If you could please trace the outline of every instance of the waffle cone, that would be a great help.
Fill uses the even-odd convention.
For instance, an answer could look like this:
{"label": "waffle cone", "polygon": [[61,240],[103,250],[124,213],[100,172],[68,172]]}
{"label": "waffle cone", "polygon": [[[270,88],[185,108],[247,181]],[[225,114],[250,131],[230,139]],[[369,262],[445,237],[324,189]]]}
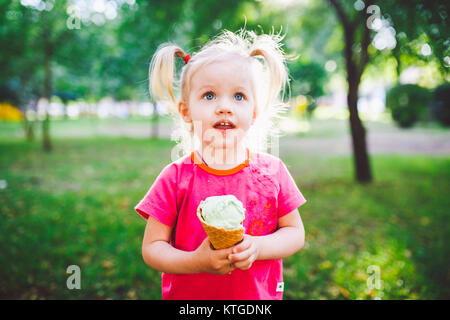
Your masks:
{"label": "waffle cone", "polygon": [[210,240],[211,244],[213,245],[214,249],[222,249],[226,248],[231,247],[241,241],[243,237],[245,230],[242,226],[238,229],[228,230],[220,228],[215,227],[206,223],[203,218],[201,214],[201,209],[199,204],[197,211],[197,216],[201,223]]}

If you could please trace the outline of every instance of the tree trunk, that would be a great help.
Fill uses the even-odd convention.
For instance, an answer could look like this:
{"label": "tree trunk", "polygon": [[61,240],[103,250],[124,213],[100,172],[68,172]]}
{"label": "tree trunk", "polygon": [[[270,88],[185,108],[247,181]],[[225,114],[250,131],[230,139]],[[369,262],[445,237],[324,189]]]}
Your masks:
{"label": "tree trunk", "polygon": [[354,57],[352,48],[353,46],[353,41],[346,41],[346,48],[345,52],[347,73],[348,88],[347,101],[350,115],[349,119],[351,132],[355,173],[355,177],[358,182],[364,183],[368,183],[372,181],[372,178],[366,140],[366,131],[360,118],[359,117],[357,106],[358,98],[358,91],[362,73],[358,69],[354,61]]}
{"label": "tree trunk", "polygon": [[28,121],[28,123],[26,131],[26,140],[30,142],[33,141],[34,141],[34,121]]}
{"label": "tree trunk", "polygon": [[51,96],[52,88],[52,77],[51,62],[53,50],[51,42],[49,38],[50,32],[48,26],[44,26],[44,40],[43,38],[44,44],[44,88],[43,95],[46,100],[45,113],[45,117],[42,123],[43,145],[44,151],[49,152],[52,150],[52,144],[50,138],[49,126],[50,122],[49,108]]}
{"label": "tree trunk", "polygon": [[400,45],[397,43],[396,47],[392,50],[393,57],[395,58],[396,62],[396,66],[397,82],[400,78],[401,72],[402,72],[402,68],[400,54]]}
{"label": "tree trunk", "polygon": [[28,114],[28,106],[26,106],[24,110],[23,121],[24,128],[26,141],[30,142],[34,140],[34,120],[30,120],[28,117],[27,112]]}
{"label": "tree trunk", "polygon": [[[23,111],[23,124],[25,135],[26,141],[30,142],[34,140],[34,119],[32,120],[28,118],[28,112],[29,102],[25,96],[24,97],[24,92],[26,92],[26,87],[28,84],[28,77],[22,76],[20,79],[20,104],[21,108]],[[34,100],[33,98],[33,102],[35,106]]]}
{"label": "tree trunk", "polygon": [[[357,106],[358,98],[358,89],[363,71],[369,59],[367,50],[370,43],[370,38],[369,29],[366,28],[365,19],[358,19],[358,16],[353,22],[349,19],[339,1],[335,0],[329,0],[332,5],[335,9],[338,17],[342,24],[344,31],[345,46],[344,51],[344,56],[346,63],[347,77],[348,87],[347,100],[350,116],[350,128],[351,130],[355,175],[356,180],[361,183],[368,183],[372,181],[372,177],[367,148],[366,137],[366,131],[359,117]],[[358,27],[363,27],[361,42],[361,46],[359,54],[352,49],[356,43],[355,36]],[[374,1],[367,1],[368,8]]]}
{"label": "tree trunk", "polygon": [[357,107],[358,95],[359,79],[350,79],[350,76],[348,82],[349,86],[347,99],[350,115],[350,124],[354,159],[355,177],[358,182],[364,183],[368,183],[372,181],[372,178],[366,140],[366,131],[359,117]]}

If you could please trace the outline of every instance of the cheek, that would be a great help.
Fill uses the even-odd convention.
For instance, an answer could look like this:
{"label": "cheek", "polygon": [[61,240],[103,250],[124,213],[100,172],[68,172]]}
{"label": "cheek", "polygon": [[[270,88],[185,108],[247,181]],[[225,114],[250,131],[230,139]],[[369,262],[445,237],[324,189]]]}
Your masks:
{"label": "cheek", "polygon": [[204,120],[207,116],[207,110],[204,105],[201,104],[203,103],[196,101],[194,101],[190,103],[190,114],[193,120],[200,120],[200,121]]}
{"label": "cheek", "polygon": [[249,127],[251,124],[255,110],[255,107],[251,104],[247,105],[246,104],[245,108],[241,108],[240,115],[239,114],[242,123],[241,124],[246,127]]}
{"label": "cheek", "polygon": [[198,134],[202,134],[204,131],[209,129],[211,120],[211,117],[206,110],[199,108],[193,108],[191,111],[191,115],[193,126],[194,132]]}

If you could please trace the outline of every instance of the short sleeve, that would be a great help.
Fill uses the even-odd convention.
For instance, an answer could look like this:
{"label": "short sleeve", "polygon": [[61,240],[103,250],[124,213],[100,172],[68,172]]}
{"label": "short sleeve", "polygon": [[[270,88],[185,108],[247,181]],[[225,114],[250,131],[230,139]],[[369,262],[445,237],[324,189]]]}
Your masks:
{"label": "short sleeve", "polygon": [[147,220],[149,216],[151,216],[166,225],[173,228],[177,218],[177,204],[176,200],[177,184],[177,167],[171,164],[165,167],[161,172],[142,200],[136,205],[135,210],[142,217]]}
{"label": "short sleeve", "polygon": [[304,204],[306,200],[298,188],[294,180],[283,162],[280,160],[278,173],[279,185],[280,189],[278,195],[278,218],[279,218],[291,212],[299,207]]}

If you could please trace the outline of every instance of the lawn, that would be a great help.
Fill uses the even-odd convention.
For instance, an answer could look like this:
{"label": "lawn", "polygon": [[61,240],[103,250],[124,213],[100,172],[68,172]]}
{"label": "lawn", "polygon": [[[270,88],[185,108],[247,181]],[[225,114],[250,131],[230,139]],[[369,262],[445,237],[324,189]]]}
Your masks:
{"label": "lawn", "polygon": [[[132,209],[144,195],[163,167],[170,162],[170,154],[173,143],[165,139],[145,139],[109,137],[79,138],[55,138],[53,153],[43,153],[39,142],[27,143],[0,129],[0,201],[0,298],[29,299],[161,299],[160,274],[146,266],[141,257],[141,244],[145,223]],[[352,159],[346,156],[297,155],[282,149],[281,157],[293,174],[298,186],[308,201],[300,210],[306,231],[306,245],[300,252],[284,261],[285,299],[450,299],[449,251],[447,240],[449,236],[448,216],[450,185],[450,156],[425,156],[377,155],[370,157],[375,180],[371,185],[357,185],[353,179]],[[66,286],[68,265],[78,265],[81,269],[81,290],[69,290]]]}

